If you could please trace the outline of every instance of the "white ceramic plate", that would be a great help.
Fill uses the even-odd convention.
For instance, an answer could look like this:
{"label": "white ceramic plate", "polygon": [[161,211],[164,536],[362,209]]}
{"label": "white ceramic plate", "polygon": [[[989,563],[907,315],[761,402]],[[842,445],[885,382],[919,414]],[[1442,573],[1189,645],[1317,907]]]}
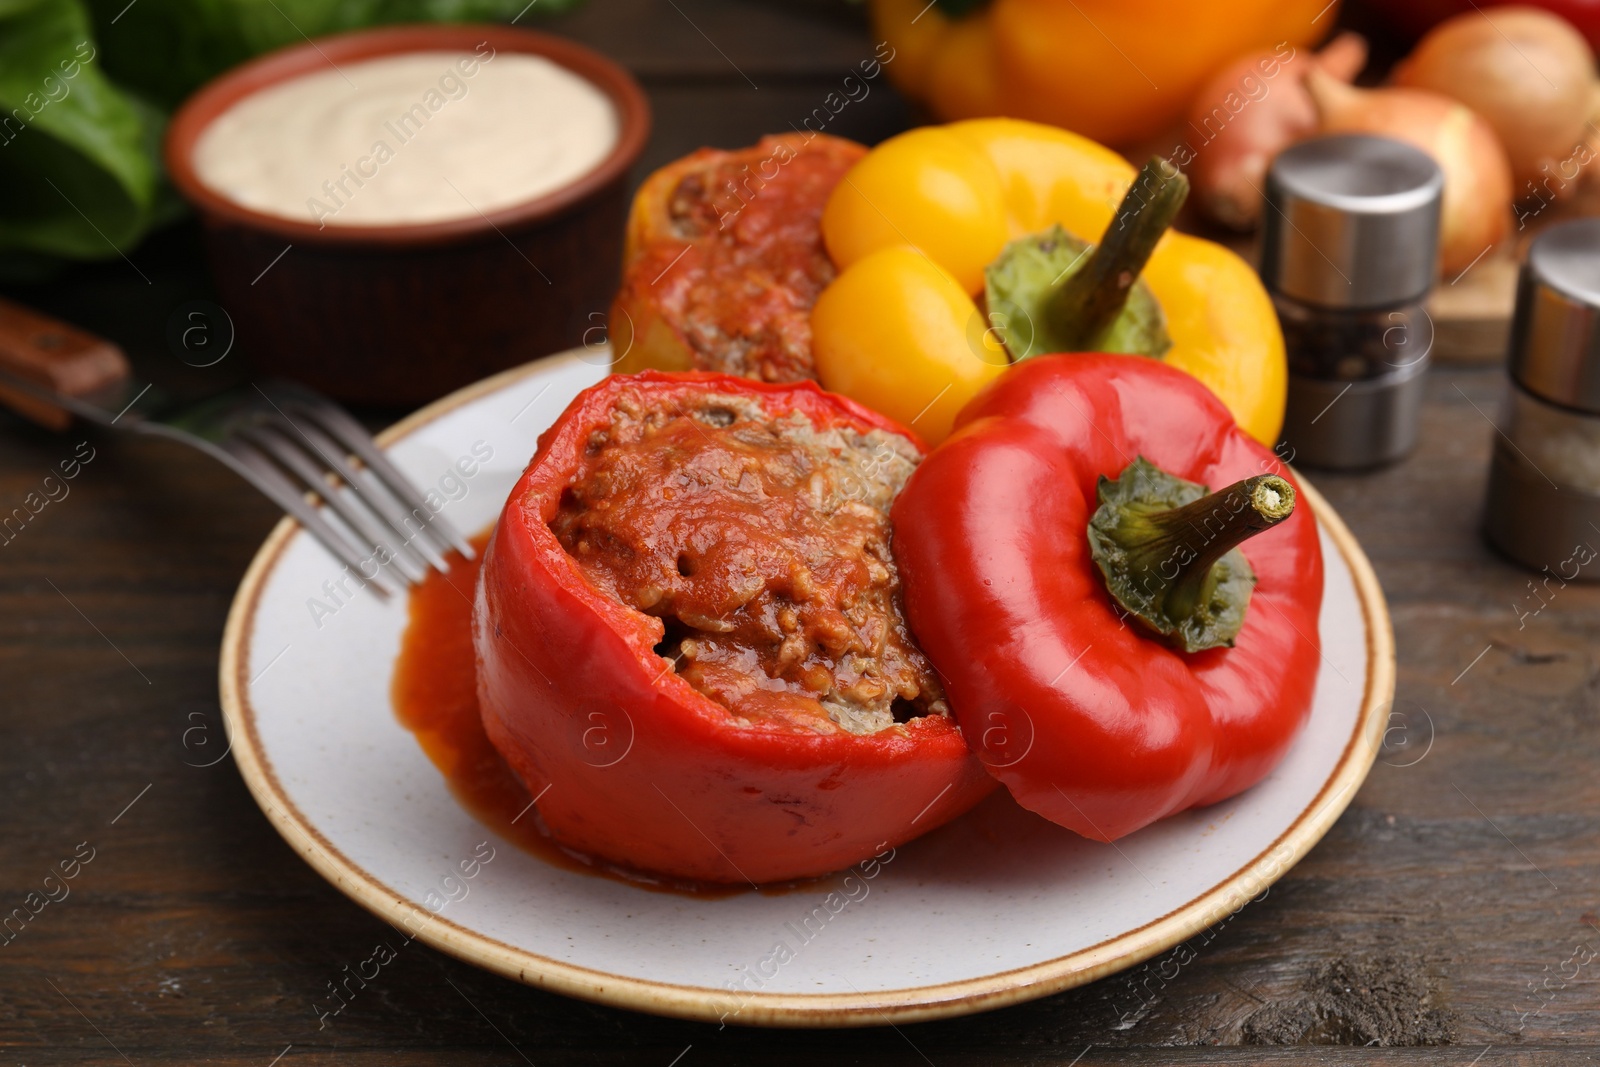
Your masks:
{"label": "white ceramic plate", "polygon": [[[1309,725],[1269,779],[1231,801],[1171,818],[1111,845],[1090,842],[1020,810],[1003,793],[867,871],[775,896],[748,891],[715,900],[660,893],[552,866],[498,837],[462,808],[391,707],[390,680],[406,618],[405,602],[339,587],[340,565],[287,519],[265,542],[241,585],[227,625],[220,683],[235,760],[255,797],[286,839],[325,877],[364,907],[441,950],[501,974],[570,995],[662,1014],[763,1025],[868,1025],[968,1013],[1045,995],[1138,963],[1205,928],[1261,892],[1311,849],[1349,803],[1378,750],[1393,689],[1392,634],[1381,591],[1359,546],[1323,499],[1307,486],[1304,495],[1319,517],[1326,563],[1322,664]],[[510,371],[446,398],[403,421],[380,438],[403,471],[441,495],[448,517],[466,532],[488,527],[546,428],[576,393],[605,374],[604,360],[580,351]]]}

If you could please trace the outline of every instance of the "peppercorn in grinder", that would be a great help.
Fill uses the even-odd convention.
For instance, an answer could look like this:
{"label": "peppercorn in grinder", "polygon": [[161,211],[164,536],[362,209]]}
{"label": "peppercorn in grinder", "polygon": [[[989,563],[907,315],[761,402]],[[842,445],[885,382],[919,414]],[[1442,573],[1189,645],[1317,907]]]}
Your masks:
{"label": "peppercorn in grinder", "polygon": [[1288,397],[1280,455],[1294,463],[1334,469],[1369,468],[1402,459],[1416,444],[1421,402],[1433,339],[1432,323],[1422,305],[1436,278],[1443,174],[1424,152],[1394,139],[1363,135],[1338,135],[1302,142],[1278,154],[1267,175],[1260,272],[1283,325],[1289,368]]}
{"label": "peppercorn in grinder", "polygon": [[1498,427],[1490,470],[1485,530],[1490,542],[1521,564],[1568,579],[1600,579],[1600,565],[1591,566],[1600,547],[1600,219],[1589,218],[1553,225],[1532,242],[1521,270],[1508,359],[1510,389]]}

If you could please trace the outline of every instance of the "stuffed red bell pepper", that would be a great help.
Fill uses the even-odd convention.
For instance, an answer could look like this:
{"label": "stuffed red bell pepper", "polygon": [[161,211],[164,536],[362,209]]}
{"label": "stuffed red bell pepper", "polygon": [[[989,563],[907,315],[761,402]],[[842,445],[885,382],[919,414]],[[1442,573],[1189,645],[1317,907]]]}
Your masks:
{"label": "stuffed red bell pepper", "polygon": [[903,619],[897,565],[890,551],[888,508],[923,455],[916,438],[892,422],[810,383],[777,385],[714,374],[645,372],[611,377],[581,394],[540,441],[537,454],[512,493],[486,552],[473,621],[482,711],[487,734],[530,790],[549,833],[561,844],[615,864],[694,881],[752,883],[798,878],[838,870],[941,824],[969,808],[993,786],[950,716],[940,683]]}
{"label": "stuffed red bell pepper", "polygon": [[962,409],[953,435],[920,466],[893,507],[894,538],[911,626],[941,675],[962,729],[987,767],[1025,807],[1093,839],[1111,841],[1177,811],[1222,800],[1260,781],[1280,759],[1308,715],[1320,659],[1318,620],[1324,576],[1315,517],[1296,505],[1292,476],[1273,455],[1237,427],[1226,409],[1192,378],[1155,360],[1104,353],[1039,357],[1015,366]]}

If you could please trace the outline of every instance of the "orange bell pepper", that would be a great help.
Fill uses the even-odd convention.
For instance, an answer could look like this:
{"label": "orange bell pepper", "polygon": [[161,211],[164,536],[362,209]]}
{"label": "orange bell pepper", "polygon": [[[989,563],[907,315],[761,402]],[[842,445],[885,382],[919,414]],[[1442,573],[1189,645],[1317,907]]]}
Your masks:
{"label": "orange bell pepper", "polygon": [[1239,55],[1284,44],[1296,46],[1312,43],[1333,27],[1339,3],[1325,0],[1229,0],[1225,3],[1181,3],[1159,0],[994,0],[956,18],[946,12],[975,8],[968,0],[869,0],[875,32],[896,51],[885,69],[898,87],[945,119],[993,116],[1025,118],[1065,127],[1102,143],[1125,144],[1153,136],[1175,121],[1208,76]]}

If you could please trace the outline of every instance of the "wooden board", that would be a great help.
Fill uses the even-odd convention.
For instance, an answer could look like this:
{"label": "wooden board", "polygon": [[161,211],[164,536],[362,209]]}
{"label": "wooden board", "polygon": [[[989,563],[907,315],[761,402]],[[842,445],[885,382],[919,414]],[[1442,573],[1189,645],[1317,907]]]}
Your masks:
{"label": "wooden board", "polygon": [[1442,358],[1459,362],[1499,363],[1504,358],[1515,301],[1518,268],[1531,241],[1549,227],[1569,220],[1600,215],[1600,182],[1587,173],[1567,199],[1545,202],[1533,196],[1516,206],[1514,227],[1503,245],[1453,277],[1443,279],[1427,305],[1438,329],[1436,346]]}

